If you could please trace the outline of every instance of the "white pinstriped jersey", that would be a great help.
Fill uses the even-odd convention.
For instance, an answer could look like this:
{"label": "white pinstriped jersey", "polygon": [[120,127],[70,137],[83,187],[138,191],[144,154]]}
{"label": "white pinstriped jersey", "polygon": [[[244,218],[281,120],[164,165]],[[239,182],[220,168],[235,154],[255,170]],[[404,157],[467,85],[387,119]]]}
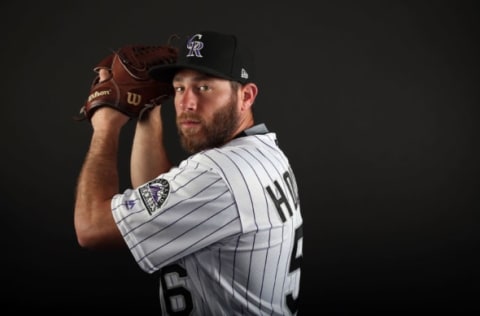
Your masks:
{"label": "white pinstriped jersey", "polygon": [[247,131],[247,136],[235,138],[223,147],[203,151],[190,157],[166,173],[136,189],[129,189],[115,196],[112,202],[112,212],[118,226],[129,248],[140,267],[148,273],[158,273],[160,280],[160,301],[164,315],[296,315],[300,284],[300,264],[302,260],[302,219],[296,181],[288,160],[277,144],[276,134],[270,132],[261,124]]}

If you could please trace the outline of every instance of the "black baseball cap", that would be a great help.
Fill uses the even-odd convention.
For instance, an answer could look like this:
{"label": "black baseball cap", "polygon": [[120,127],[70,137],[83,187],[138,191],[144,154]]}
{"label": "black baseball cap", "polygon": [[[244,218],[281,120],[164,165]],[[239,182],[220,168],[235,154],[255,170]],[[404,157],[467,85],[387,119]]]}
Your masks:
{"label": "black baseball cap", "polygon": [[249,82],[253,82],[253,56],[250,50],[241,46],[236,35],[227,34],[211,31],[202,31],[188,37],[187,41],[179,49],[179,53],[177,62],[172,64],[167,64],[155,66],[149,70],[149,74],[155,79],[161,81],[171,81],[178,70],[187,68],[199,71],[212,76],[239,82],[243,84]]}

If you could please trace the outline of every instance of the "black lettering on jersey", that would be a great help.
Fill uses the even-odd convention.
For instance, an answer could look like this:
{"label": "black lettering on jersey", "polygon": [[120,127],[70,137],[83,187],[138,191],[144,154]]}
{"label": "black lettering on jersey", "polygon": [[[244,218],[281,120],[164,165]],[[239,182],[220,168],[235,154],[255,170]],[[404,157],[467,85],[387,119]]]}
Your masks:
{"label": "black lettering on jersey", "polygon": [[298,189],[297,185],[296,180],[292,171],[289,168],[289,172],[284,172],[283,177],[292,198],[294,202],[294,208],[298,210],[298,203],[299,199],[298,194]]}
{"label": "black lettering on jersey", "polygon": [[[291,217],[293,215],[291,206],[281,186],[277,180],[272,183],[275,185],[277,193],[281,196],[277,196],[272,189],[271,186],[267,186],[266,189],[271,198],[275,205],[278,213],[282,221],[285,222],[287,218],[284,209],[282,206],[283,204],[288,211],[288,215]],[[294,209],[297,210],[299,202],[298,193],[298,189],[296,181],[293,173],[289,167],[289,170],[284,172],[283,176],[283,180],[286,187],[287,187],[294,204]]]}
{"label": "black lettering on jersey", "polygon": [[270,186],[267,186],[266,189],[275,205],[278,213],[282,221],[283,222],[287,221],[282,208],[282,204],[285,204],[290,216],[292,215],[292,211],[289,203],[281,187],[277,181],[274,181],[274,185],[275,185],[281,197],[277,198],[274,193]]}
{"label": "black lettering on jersey", "polygon": [[[188,289],[181,285],[181,278],[188,278],[186,269],[178,264],[172,264],[161,269],[160,273],[161,284],[163,291],[164,301],[168,315],[176,315],[183,316],[190,315],[193,309],[193,302],[191,294]],[[177,281],[169,285],[166,278],[172,278]]]}
{"label": "black lettering on jersey", "polygon": [[[300,272],[303,259],[303,247],[299,242],[301,239],[303,244],[303,226],[301,225],[295,230],[294,245],[291,255],[290,262],[289,273],[293,273],[298,270]],[[296,299],[292,293],[286,294],[286,303],[288,307],[292,314],[296,314],[298,310],[300,294],[299,283],[297,284],[298,292]],[[300,252],[300,255],[297,253]]]}

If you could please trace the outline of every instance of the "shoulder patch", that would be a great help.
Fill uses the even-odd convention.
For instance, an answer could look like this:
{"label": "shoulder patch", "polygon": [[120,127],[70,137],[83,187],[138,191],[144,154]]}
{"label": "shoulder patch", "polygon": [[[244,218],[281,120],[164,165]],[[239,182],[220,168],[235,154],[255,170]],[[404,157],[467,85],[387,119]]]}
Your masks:
{"label": "shoulder patch", "polygon": [[168,196],[170,190],[170,186],[168,181],[162,178],[158,178],[147,183],[139,187],[139,192],[142,199],[150,215],[151,214],[161,207],[166,200]]}

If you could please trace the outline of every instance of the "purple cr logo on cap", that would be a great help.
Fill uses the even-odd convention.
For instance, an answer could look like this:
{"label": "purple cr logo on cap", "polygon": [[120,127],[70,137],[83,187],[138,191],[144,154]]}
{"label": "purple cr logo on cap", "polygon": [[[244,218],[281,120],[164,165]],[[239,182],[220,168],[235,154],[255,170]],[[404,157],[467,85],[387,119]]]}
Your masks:
{"label": "purple cr logo on cap", "polygon": [[202,37],[202,34],[196,34],[190,38],[187,42],[186,46],[188,50],[187,57],[198,57],[202,58],[203,57],[200,51],[204,46],[204,43],[200,41]]}

